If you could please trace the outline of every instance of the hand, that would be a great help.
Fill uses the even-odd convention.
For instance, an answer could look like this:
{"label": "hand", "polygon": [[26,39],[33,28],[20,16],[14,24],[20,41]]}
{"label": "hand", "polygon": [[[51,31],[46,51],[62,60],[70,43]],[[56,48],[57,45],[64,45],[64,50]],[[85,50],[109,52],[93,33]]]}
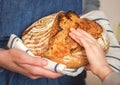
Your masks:
{"label": "hand", "polygon": [[72,28],[70,30],[69,36],[70,34],[70,37],[80,44],[82,46],[86,49],[85,50],[89,63],[89,65],[85,68],[89,70],[90,70],[102,80],[110,73],[113,71],[109,66],[106,60],[104,51],[103,50],[103,49],[93,37],[86,32],[78,28],[77,30],[76,30]]}
{"label": "hand", "polygon": [[29,55],[25,52],[17,49],[10,49],[8,50],[0,50],[0,67],[7,69],[11,71],[19,73],[33,79],[36,79],[42,77],[52,78],[56,78],[61,76],[61,74],[56,73],[43,68],[43,67],[47,65],[48,61],[47,63],[47,60],[43,59],[40,57],[36,56],[34,57]]}

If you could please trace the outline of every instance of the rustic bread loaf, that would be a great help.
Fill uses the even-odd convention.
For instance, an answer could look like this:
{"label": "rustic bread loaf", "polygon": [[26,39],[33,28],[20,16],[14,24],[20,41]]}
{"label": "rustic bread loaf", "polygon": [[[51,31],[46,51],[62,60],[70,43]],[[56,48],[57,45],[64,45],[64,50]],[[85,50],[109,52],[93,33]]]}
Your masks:
{"label": "rustic bread loaf", "polygon": [[[69,36],[69,31],[71,27],[76,29],[79,28],[80,28],[92,35],[95,39],[100,39],[103,43],[105,42],[103,38],[104,36],[102,35],[103,31],[103,29],[99,24],[94,21],[84,18],[80,18],[77,14],[71,11],[67,12],[64,12],[62,11],[57,13],[49,15],[38,20],[25,30],[23,33],[22,39],[24,44],[32,51],[35,55],[47,58],[55,62],[62,63],[60,64],[64,64],[69,68],[79,68],[79,67],[87,65],[88,63],[85,52],[85,49],[72,39]],[[108,46],[109,42],[107,42],[108,44],[102,45],[105,52],[107,50],[109,46]]]}

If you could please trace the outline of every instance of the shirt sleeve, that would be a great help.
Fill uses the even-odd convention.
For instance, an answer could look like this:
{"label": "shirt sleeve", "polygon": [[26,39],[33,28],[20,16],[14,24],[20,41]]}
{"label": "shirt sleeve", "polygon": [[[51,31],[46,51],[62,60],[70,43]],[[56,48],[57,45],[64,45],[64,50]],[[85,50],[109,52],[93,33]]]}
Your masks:
{"label": "shirt sleeve", "polygon": [[109,38],[110,42],[109,48],[107,54],[106,53],[106,58],[109,64],[113,69],[115,71],[120,72],[120,46],[118,42],[112,29],[112,25],[111,27],[110,22],[107,18],[99,18],[94,20],[97,22],[106,30],[108,38]]}
{"label": "shirt sleeve", "polygon": [[113,30],[111,24],[110,26],[110,21],[106,18],[100,18],[95,20],[106,30],[108,37],[110,41],[110,45],[108,51],[106,55],[106,58],[109,64],[113,69],[115,71],[120,72],[120,46],[116,38]]}
{"label": "shirt sleeve", "polygon": [[120,45],[119,45],[117,40],[115,36],[113,31],[111,30],[113,29],[107,29],[107,31],[110,41],[110,46],[107,54],[106,55],[107,60],[109,64],[113,69],[115,71],[120,72]]}
{"label": "shirt sleeve", "polygon": [[113,72],[107,76],[103,81],[103,85],[120,85],[120,73],[118,72]]}

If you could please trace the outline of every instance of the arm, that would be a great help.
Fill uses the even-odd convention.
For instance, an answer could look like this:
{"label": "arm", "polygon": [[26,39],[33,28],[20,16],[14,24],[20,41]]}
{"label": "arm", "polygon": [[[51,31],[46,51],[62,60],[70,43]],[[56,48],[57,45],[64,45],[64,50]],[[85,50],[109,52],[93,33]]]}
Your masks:
{"label": "arm", "polygon": [[115,36],[111,26],[110,23],[110,22],[105,15],[103,11],[97,10],[93,11],[92,11],[88,13],[83,15],[84,16],[80,16],[83,17],[84,19],[84,17],[89,19],[92,20],[93,20],[100,24],[107,33],[106,33],[110,41],[110,46],[108,51],[106,55],[107,60],[109,64],[113,69],[115,71],[120,72],[120,55],[119,57],[120,53],[120,46]]}
{"label": "arm", "polygon": [[27,53],[17,49],[11,49],[7,50],[0,50],[0,67],[4,68],[5,69],[10,70],[10,71],[19,73],[28,77],[34,79],[42,77],[52,78],[56,78],[62,75],[59,75],[61,74],[55,73],[54,72],[44,69],[43,67],[47,65],[47,61],[42,59],[41,58],[36,56],[37,57],[33,57],[27,54]]}
{"label": "arm", "polygon": [[72,38],[81,45],[85,48],[85,50],[89,63],[89,64],[86,68],[86,69],[91,70],[93,74],[97,75],[103,82],[103,85],[120,85],[120,80],[119,82],[120,77],[120,73],[114,72],[110,67],[107,62],[106,57],[105,59],[105,55],[102,48],[101,47],[93,37],[87,33],[82,30],[78,29],[77,30],[73,29],[71,29],[70,32],[70,37]]}
{"label": "arm", "polygon": [[85,50],[89,63],[89,65],[85,68],[90,70],[102,80],[104,80],[106,76],[110,74],[110,73],[114,71],[109,67],[109,66],[105,57],[105,55],[103,49],[93,37],[84,31],[80,29],[74,30],[76,29],[71,29],[70,32],[71,30],[70,34],[71,38],[72,38],[76,41],[82,46],[86,49]]}
{"label": "arm", "polygon": [[103,85],[120,85],[120,79],[119,81],[120,77],[120,73],[116,72],[113,71],[108,64],[106,59],[105,56],[105,55],[102,48],[101,47],[93,37],[85,32],[79,29],[75,30],[76,29],[71,29],[70,32],[71,39],[72,38],[81,45],[85,48],[86,53],[89,63],[89,65],[85,68],[91,70],[93,74],[97,75],[103,82]]}
{"label": "arm", "polygon": [[[109,20],[108,21],[104,14],[103,13],[103,16],[101,16],[103,18],[99,19],[96,19],[96,23],[97,21],[106,31],[110,41],[110,44],[109,49],[106,55],[106,58],[109,64],[112,68],[114,71],[120,72],[120,46],[116,38],[112,29],[112,25],[111,27]],[[102,15],[102,11],[101,14]]]}
{"label": "arm", "polygon": [[120,45],[119,45],[117,40],[112,29],[111,28],[107,28],[109,29],[106,29],[108,34],[108,36],[110,40],[110,46],[108,51],[106,55],[107,60],[109,64],[113,69],[115,71],[120,72]]}

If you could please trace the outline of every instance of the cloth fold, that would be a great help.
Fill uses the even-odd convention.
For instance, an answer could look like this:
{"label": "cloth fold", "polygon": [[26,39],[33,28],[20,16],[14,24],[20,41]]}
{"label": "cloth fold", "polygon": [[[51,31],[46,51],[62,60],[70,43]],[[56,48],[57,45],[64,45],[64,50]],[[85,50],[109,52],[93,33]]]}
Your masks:
{"label": "cloth fold", "polygon": [[[50,70],[53,71],[64,74],[64,75],[75,76],[76,76],[81,73],[84,69],[84,67],[81,67],[77,69],[71,69],[66,67],[65,65],[57,63],[58,62],[54,62],[48,59],[47,58],[48,64],[49,65],[45,66],[45,68]],[[16,48],[24,51],[30,55],[33,56],[35,55],[23,44],[21,39],[14,34],[11,34],[10,38],[7,45],[9,49],[10,48]]]}

